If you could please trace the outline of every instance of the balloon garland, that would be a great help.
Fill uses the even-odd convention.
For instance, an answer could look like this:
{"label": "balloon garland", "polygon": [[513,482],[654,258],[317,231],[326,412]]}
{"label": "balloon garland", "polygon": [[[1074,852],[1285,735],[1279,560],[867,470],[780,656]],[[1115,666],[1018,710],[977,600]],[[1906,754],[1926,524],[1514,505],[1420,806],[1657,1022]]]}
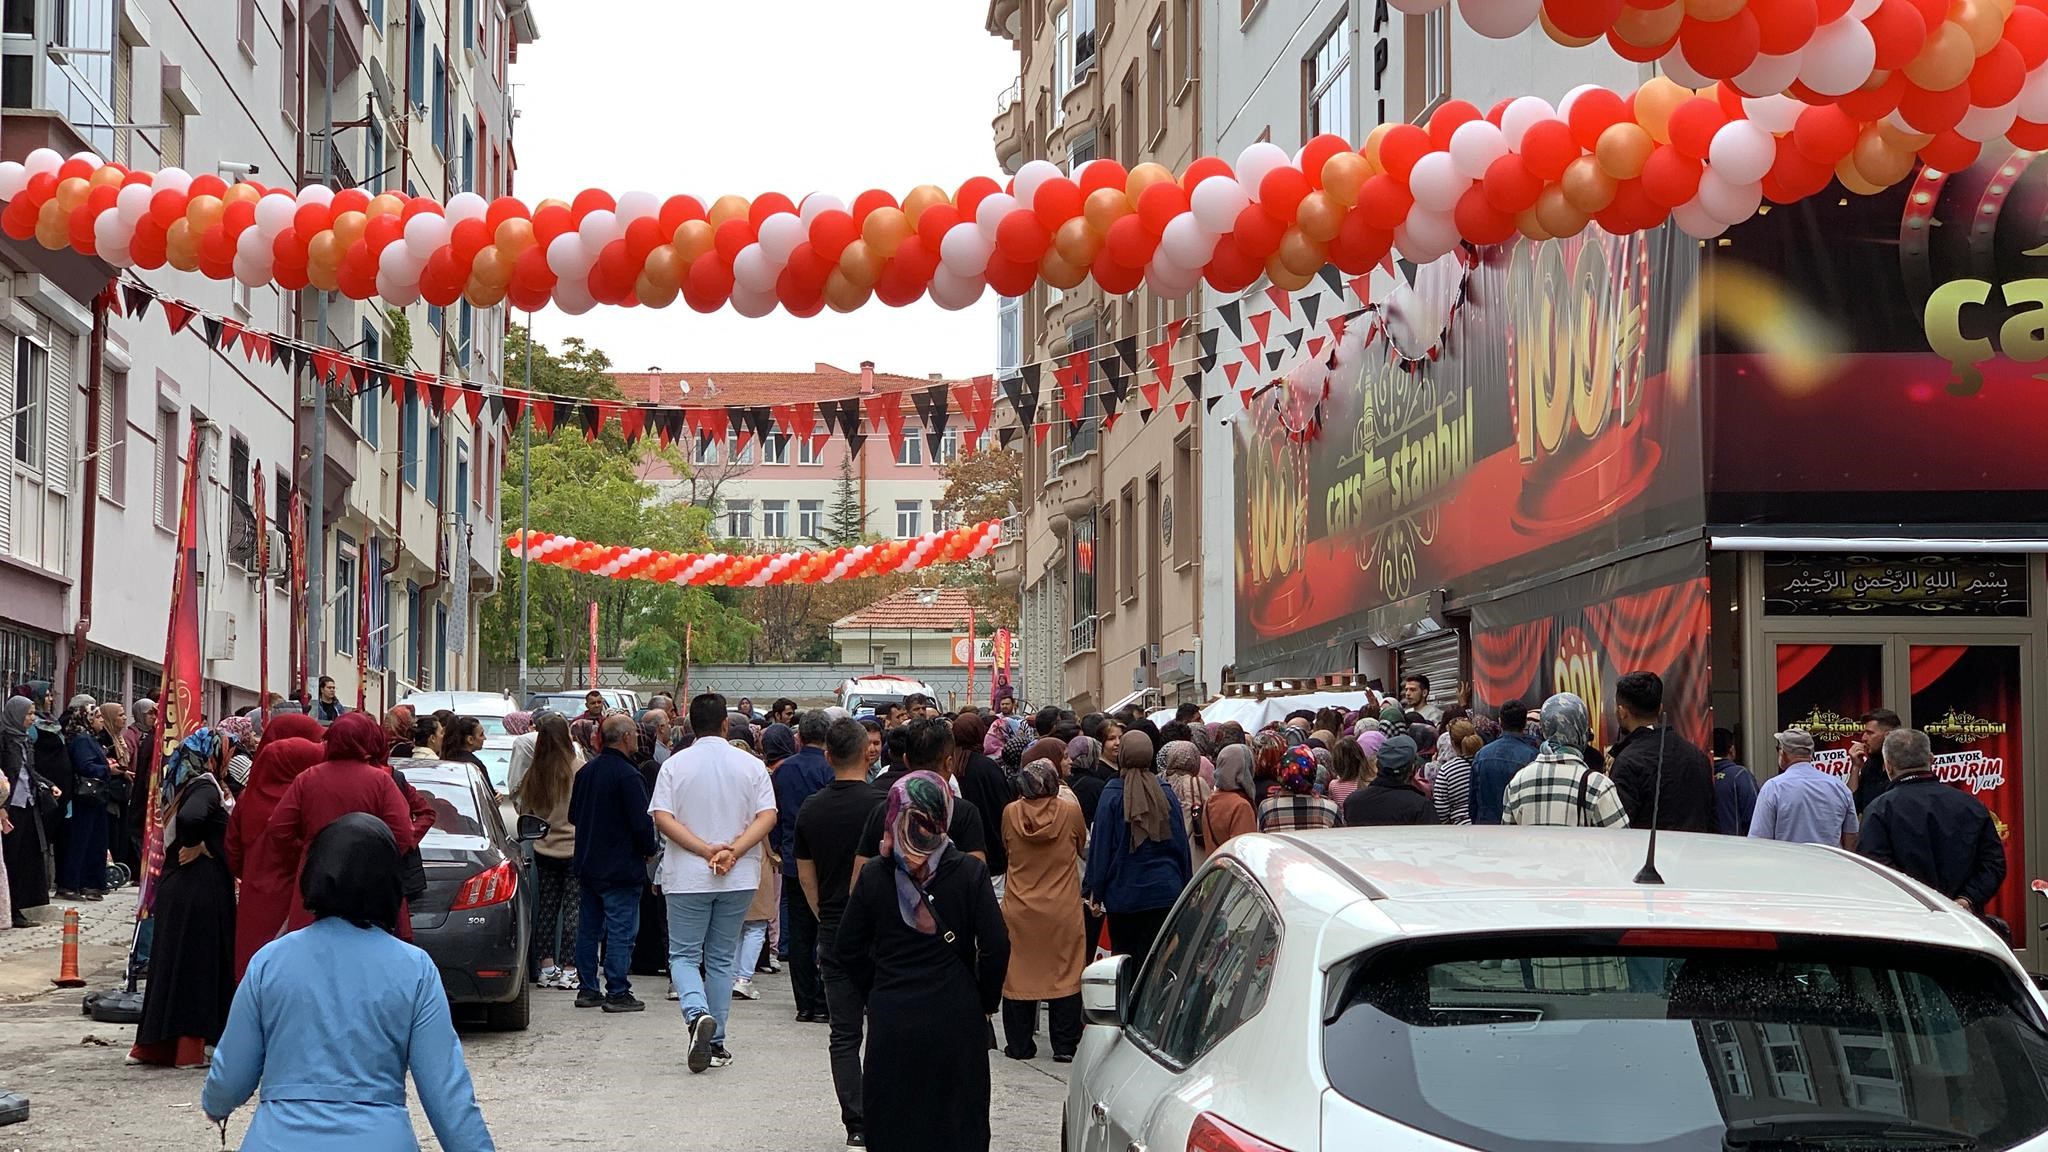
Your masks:
{"label": "balloon garland", "polygon": [[584,542],[571,537],[536,531],[511,535],[506,544],[512,555],[597,576],[696,586],[711,585],[747,587],[794,583],[824,583],[892,573],[907,573],[933,565],[982,558],[1001,540],[1001,522],[992,520],[966,527],[936,531],[911,538],[817,550],[754,554],[684,553]]}
{"label": "balloon garland", "polygon": [[[1505,39],[1538,22],[1554,41],[1579,46],[1601,39],[1626,59],[1657,62],[1665,73],[1628,95],[1584,85],[1555,105],[1528,95],[1485,111],[1458,99],[1440,106],[1425,125],[1381,124],[1359,145],[1325,134],[1290,156],[1272,143],[1253,143],[1232,163],[1204,156],[1177,175],[1160,165],[1094,160],[1070,176],[1045,160],[1026,163],[1007,184],[976,176],[952,191],[924,184],[901,198],[873,189],[847,203],[831,195],[697,198],[587,189],[568,202],[456,195],[447,202],[313,186],[295,192],[168,169],[152,173],[44,149],[0,166],[0,232],[129,267],[171,267],[249,284],[339,292],[354,299],[583,311],[600,304],[765,314],[778,307],[799,316],[930,298],[944,309],[966,308],[988,290],[1017,297],[1038,284],[1184,296],[1203,283],[1237,294],[1262,278],[1294,291],[1326,264],[1359,275],[1396,251],[1420,263],[1458,246],[1575,235],[1590,222],[1619,235],[1672,222],[1703,239],[1751,216],[1766,197],[1783,204],[1819,193],[1833,179],[1864,195],[1904,180],[1918,159],[1941,171],[1968,167],[1984,144],[2003,138],[2019,149],[2048,149],[2048,0],[1458,0],[1459,15],[1480,34]],[[1449,0],[1389,0],[1405,13],[1429,12]]]}

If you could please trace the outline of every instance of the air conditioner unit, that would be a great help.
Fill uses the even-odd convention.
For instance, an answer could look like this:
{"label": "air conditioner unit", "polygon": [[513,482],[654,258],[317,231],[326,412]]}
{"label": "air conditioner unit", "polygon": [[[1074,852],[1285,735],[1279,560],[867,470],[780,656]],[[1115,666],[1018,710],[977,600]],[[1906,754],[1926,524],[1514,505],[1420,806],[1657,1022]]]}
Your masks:
{"label": "air conditioner unit", "polygon": [[284,532],[274,527],[266,527],[267,540],[268,570],[267,575],[273,578],[283,577],[289,574],[291,561],[288,538]]}
{"label": "air conditioner unit", "polygon": [[234,660],[236,649],[236,618],[231,612],[215,610],[208,613],[206,622],[205,659],[212,661]]}

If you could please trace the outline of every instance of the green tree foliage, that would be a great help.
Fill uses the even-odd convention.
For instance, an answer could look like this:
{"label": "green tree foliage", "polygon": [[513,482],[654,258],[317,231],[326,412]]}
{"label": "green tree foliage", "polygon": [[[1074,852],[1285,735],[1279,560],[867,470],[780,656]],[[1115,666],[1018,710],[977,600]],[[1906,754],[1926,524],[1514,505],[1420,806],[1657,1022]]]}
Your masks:
{"label": "green tree foliage", "polygon": [[[947,484],[940,506],[953,524],[964,526],[1009,517],[1022,506],[1022,456],[1017,450],[992,444],[984,450],[959,455],[941,470]],[[985,559],[940,568],[945,583],[966,587],[977,608],[977,631],[990,632],[999,627],[1016,627],[1020,609],[1017,591],[993,580],[991,560]]]}
{"label": "green tree foliage", "polygon": [[842,455],[842,467],[825,537],[830,546],[843,547],[859,543],[865,535],[865,516],[851,464],[852,453]]}

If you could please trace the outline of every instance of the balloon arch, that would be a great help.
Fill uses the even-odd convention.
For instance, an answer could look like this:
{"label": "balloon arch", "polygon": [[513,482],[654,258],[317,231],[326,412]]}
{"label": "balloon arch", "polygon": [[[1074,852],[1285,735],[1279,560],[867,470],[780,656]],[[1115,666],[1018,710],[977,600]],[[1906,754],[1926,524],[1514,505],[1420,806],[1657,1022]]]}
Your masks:
{"label": "balloon arch", "polygon": [[[1984,144],[2002,139],[2021,150],[2048,146],[2048,0],[1458,0],[1458,15],[1480,35],[1507,39],[1538,24],[1551,40],[1578,47],[1602,39],[1617,54],[1665,72],[1628,95],[1586,85],[1555,104],[1529,95],[1484,110],[1453,99],[1422,124],[1378,125],[1361,143],[1320,135],[1291,156],[1270,142],[1248,146],[1233,163],[1205,156],[1177,174],[1159,165],[1094,160],[1072,175],[1033,160],[1006,183],[976,176],[952,191],[926,184],[901,197],[871,189],[846,202],[828,194],[698,197],[592,191],[535,205],[461,192],[447,202],[313,186],[293,192],[170,169],[150,173],[45,149],[0,166],[0,230],[127,267],[171,267],[258,286],[338,292],[355,299],[584,311],[598,304],[766,314],[778,307],[799,316],[930,298],[944,309],[966,308],[986,291],[1019,296],[1040,282],[1068,290],[1091,279],[1106,292],[1241,292],[1262,278],[1297,290],[1327,263],[1355,276],[1397,252],[1420,263],[1470,244],[1569,236],[1593,223],[1617,235],[1672,222],[1703,238],[1752,216],[1765,198],[1784,204],[1819,193],[1833,180],[1866,195],[1906,179],[1917,160],[1950,172],[1970,165]],[[1391,0],[1404,13],[1427,12],[1447,0]]]}

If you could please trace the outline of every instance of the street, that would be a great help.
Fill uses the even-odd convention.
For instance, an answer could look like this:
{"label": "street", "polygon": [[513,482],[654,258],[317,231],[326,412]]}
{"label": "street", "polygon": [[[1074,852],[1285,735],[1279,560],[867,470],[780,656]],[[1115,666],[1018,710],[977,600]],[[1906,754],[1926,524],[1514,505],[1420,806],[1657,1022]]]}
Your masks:
{"label": "street", "polygon": [[[636,992],[649,1002],[646,1013],[613,1015],[573,1008],[572,992],[536,990],[532,1025],[525,1033],[486,1033],[458,1021],[477,1096],[498,1148],[664,1148],[682,1152],[763,1149],[779,1152],[837,1152],[844,1144],[826,1061],[824,1025],[796,1024],[786,973],[758,977],[761,1001],[734,1003],[730,1044],[738,1060],[729,1067],[693,1076],[683,1067],[683,1026],[659,979],[636,979]],[[32,1098],[30,1122],[0,1129],[0,1152],[52,1152],[71,1149],[182,1150],[218,1147],[219,1138],[196,1107],[203,1074],[123,1066],[134,1028],[95,1023],[78,1012],[80,990],[44,991],[55,968],[53,949],[19,950],[11,936],[55,940],[53,927],[0,934],[0,1092],[21,1092]],[[1037,1060],[1019,1063],[992,1053],[994,1152],[1048,1152],[1057,1146],[1066,1068],[1053,1063],[1043,1042]],[[89,987],[110,987],[118,970],[118,951],[86,948]],[[85,935],[109,931],[130,902],[117,895],[95,909]],[[234,1147],[253,1110],[244,1107],[229,1124],[228,1147]],[[415,1099],[415,1125],[424,1147],[436,1147]]]}

